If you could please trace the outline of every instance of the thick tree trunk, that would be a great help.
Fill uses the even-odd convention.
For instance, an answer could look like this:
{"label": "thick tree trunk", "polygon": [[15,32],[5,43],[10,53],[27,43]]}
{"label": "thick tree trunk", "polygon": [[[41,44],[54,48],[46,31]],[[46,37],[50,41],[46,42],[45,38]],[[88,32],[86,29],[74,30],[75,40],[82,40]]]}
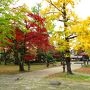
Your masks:
{"label": "thick tree trunk", "polygon": [[24,64],[21,59],[21,55],[19,54],[18,53],[18,52],[14,50],[14,54],[15,62],[13,62],[17,65],[19,65],[19,71],[24,71]]}
{"label": "thick tree trunk", "polygon": [[65,58],[67,69],[67,73],[69,74],[73,74],[71,68],[71,60],[70,56],[70,52],[69,48],[70,50],[69,43],[69,39],[66,39],[67,43],[68,41],[67,49],[65,53]]}
{"label": "thick tree trunk", "polygon": [[65,59],[67,68],[67,72],[68,74],[72,74],[70,61],[71,61],[70,57],[70,53],[69,49],[70,49],[69,43],[69,39],[68,36],[69,36],[67,32],[68,28],[67,30],[68,26],[67,24],[68,20],[66,10],[66,3],[64,1],[63,6],[63,17],[64,27],[65,39],[65,40],[67,43],[65,55]]}
{"label": "thick tree trunk", "polygon": [[66,59],[67,71],[68,74],[73,74],[71,69],[71,65],[70,61],[71,61],[70,57],[66,57],[65,61]]}
{"label": "thick tree trunk", "polygon": [[20,53],[18,53],[18,57],[19,65],[19,71],[22,71],[20,72],[25,71],[24,68],[24,59],[22,54]]}

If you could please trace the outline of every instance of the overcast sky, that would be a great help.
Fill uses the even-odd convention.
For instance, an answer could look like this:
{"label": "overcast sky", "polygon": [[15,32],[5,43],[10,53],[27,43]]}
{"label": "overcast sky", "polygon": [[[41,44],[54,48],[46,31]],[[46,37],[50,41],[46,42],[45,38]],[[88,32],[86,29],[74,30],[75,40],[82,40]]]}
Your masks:
{"label": "overcast sky", "polygon": [[[77,5],[75,11],[76,11],[76,15],[77,13],[81,19],[82,17],[84,19],[88,16],[90,16],[90,0],[81,0],[79,4]],[[31,7],[37,3],[39,3],[43,0],[23,0],[21,1],[25,3],[30,7]]]}
{"label": "overcast sky", "polygon": [[90,16],[90,0],[81,0],[81,1],[77,6],[75,10],[78,15],[82,18],[87,18],[85,17]]}

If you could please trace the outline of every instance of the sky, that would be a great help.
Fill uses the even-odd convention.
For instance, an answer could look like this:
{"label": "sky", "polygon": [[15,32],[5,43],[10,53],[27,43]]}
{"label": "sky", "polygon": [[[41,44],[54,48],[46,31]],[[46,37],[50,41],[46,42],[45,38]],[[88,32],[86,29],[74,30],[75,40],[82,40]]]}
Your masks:
{"label": "sky", "polygon": [[84,19],[89,16],[90,16],[90,0],[81,0],[79,4],[77,5],[75,10],[76,12],[76,14],[80,15],[78,16]]}
{"label": "sky", "polygon": [[[86,17],[90,16],[90,0],[81,0],[79,4],[77,5],[76,6],[75,11],[77,15],[79,15],[80,18],[85,19],[86,19]],[[30,7],[34,6],[36,4],[41,2],[43,0],[21,0],[20,4],[21,3],[23,3],[21,2],[25,3]]]}

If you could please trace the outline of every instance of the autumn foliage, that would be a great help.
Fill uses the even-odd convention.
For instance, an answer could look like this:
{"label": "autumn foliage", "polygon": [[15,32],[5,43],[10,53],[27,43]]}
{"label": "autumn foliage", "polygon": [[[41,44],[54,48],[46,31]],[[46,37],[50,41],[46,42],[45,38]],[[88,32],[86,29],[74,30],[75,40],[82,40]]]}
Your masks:
{"label": "autumn foliage", "polygon": [[[28,32],[24,32],[18,28],[15,29],[15,34],[16,48],[18,49],[23,48],[21,49],[25,48],[26,51],[25,52],[24,58],[25,57],[24,59],[27,60],[31,60],[36,57],[34,56],[36,55],[27,54],[27,50],[28,51],[32,48],[41,49],[45,52],[49,50],[49,49],[53,47],[49,44],[49,36],[47,31],[45,27],[44,26],[45,22],[45,18],[43,18],[38,15],[30,13],[28,13],[27,16],[29,19],[27,20],[25,20],[26,30],[27,28]],[[9,41],[11,41],[10,39]]]}
{"label": "autumn foliage", "polygon": [[26,41],[30,43],[27,44],[27,46],[31,46],[29,45],[31,44],[37,47],[38,48],[45,50],[45,51],[49,49],[50,47],[49,40],[49,36],[45,27],[44,26],[45,19],[40,17],[39,15],[35,15],[35,14],[30,13],[27,15],[35,20],[35,22],[32,22],[26,21],[26,25],[27,29],[30,29],[30,32],[26,34]]}

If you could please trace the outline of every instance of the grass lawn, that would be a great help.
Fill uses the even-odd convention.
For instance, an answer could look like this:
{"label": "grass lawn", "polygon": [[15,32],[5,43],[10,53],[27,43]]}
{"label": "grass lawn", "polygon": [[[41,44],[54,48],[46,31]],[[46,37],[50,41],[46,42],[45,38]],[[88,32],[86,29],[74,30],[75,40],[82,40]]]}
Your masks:
{"label": "grass lawn", "polygon": [[[20,73],[19,70],[19,66],[17,65],[0,65],[0,74],[15,74]],[[45,69],[47,67],[44,65],[31,65],[31,71],[40,70]],[[25,71],[29,70],[26,68],[28,68],[27,65],[23,66],[25,67]]]}
{"label": "grass lawn", "polygon": [[[20,73],[19,70],[19,66],[17,65],[0,65],[0,74],[16,74]],[[47,69],[46,65],[44,64],[32,64],[31,67],[31,71],[30,69],[31,72],[34,71],[38,70]],[[25,70],[27,73],[28,69],[27,65],[23,66],[25,67]],[[49,67],[49,68],[54,67],[51,63]]]}
{"label": "grass lawn", "polygon": [[87,81],[89,81],[90,83],[90,76],[79,75],[77,74],[70,75],[66,73],[58,73],[51,75],[50,76],[45,78],[54,79],[60,80],[59,79],[65,80],[76,81],[84,81],[82,82]]}

